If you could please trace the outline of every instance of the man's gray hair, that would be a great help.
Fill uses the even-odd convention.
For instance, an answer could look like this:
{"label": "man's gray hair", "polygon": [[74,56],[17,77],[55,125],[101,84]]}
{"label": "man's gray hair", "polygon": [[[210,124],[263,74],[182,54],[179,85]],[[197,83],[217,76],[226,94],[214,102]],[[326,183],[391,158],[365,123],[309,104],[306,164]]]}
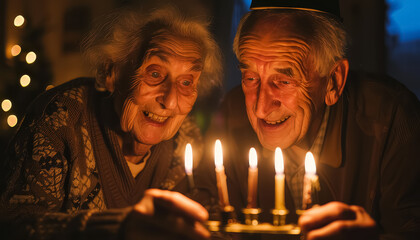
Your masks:
{"label": "man's gray hair", "polygon": [[321,76],[326,76],[338,59],[339,60],[345,58],[348,43],[347,34],[343,24],[332,17],[326,14],[313,11],[293,10],[279,10],[272,9],[268,10],[255,10],[246,14],[240,21],[233,45],[233,49],[238,59],[239,59],[239,47],[240,39],[247,34],[258,20],[265,18],[274,16],[280,20],[285,19],[290,20],[297,28],[299,32],[303,34],[312,51],[309,55],[315,68]]}
{"label": "man's gray hair", "polygon": [[82,50],[86,58],[90,63],[95,71],[96,79],[96,86],[98,90],[106,91],[106,78],[110,71],[111,66],[133,67],[137,68],[141,65],[150,41],[155,37],[164,32],[174,36],[193,41],[199,46],[203,62],[203,66],[198,87],[199,98],[206,95],[215,87],[220,87],[222,79],[221,77],[222,73],[221,56],[219,48],[208,29],[209,21],[197,16],[189,16],[173,6],[164,6],[157,9],[152,9],[147,12],[143,9],[136,8],[134,9],[120,9],[106,16],[91,32],[82,44]]}

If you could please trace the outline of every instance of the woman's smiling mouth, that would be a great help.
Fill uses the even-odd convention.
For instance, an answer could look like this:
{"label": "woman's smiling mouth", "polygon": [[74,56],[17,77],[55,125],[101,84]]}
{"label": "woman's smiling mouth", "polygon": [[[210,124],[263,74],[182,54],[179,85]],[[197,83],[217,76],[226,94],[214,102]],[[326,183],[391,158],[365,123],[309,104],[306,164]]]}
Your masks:
{"label": "woman's smiling mouth", "polygon": [[160,116],[156,114],[150,112],[144,111],[143,110],[143,114],[148,118],[153,121],[160,123],[162,123],[168,119],[168,117]]}

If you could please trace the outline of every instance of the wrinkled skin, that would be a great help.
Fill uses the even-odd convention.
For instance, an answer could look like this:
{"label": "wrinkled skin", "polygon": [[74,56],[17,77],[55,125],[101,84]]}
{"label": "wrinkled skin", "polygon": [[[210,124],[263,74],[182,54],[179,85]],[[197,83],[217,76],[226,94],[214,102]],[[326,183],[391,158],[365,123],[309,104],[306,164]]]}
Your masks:
{"label": "wrinkled skin", "polygon": [[133,77],[131,77],[126,85],[122,84],[121,94],[116,98],[116,108],[120,115],[121,129],[127,134],[121,137],[125,156],[128,161],[138,162],[150,148],[150,147],[173,137],[192,108],[197,97],[197,88],[202,67],[200,51],[198,46],[193,42],[171,36],[165,40],[160,41],[154,48],[148,50],[140,67],[136,69]]}
{"label": "wrinkled skin", "polygon": [[[344,59],[337,61],[328,76],[322,76],[314,69],[310,55],[312,49],[300,28],[289,19],[278,20],[275,16],[270,16],[256,22],[253,27],[240,38],[238,55],[242,74],[242,88],[245,95],[245,103],[249,120],[261,143],[265,148],[273,150],[277,147],[283,148],[288,155],[288,161],[294,161],[298,164],[302,164],[305,154],[310,148],[318,132],[326,106],[335,104],[343,91],[348,71],[348,61]],[[320,207],[309,210],[298,220],[306,239],[377,239],[376,223],[363,208],[338,202],[333,202]]]}
{"label": "wrinkled skin", "polygon": [[144,215],[153,217],[155,221],[152,221],[159,225],[164,224],[169,224],[172,226],[165,226],[166,230],[162,230],[159,234],[164,237],[161,239],[173,239],[175,234],[181,234],[183,235],[181,239],[206,239],[210,237],[210,232],[201,224],[208,219],[208,213],[205,208],[198,203],[177,192],[155,189],[150,189],[144,192],[145,194],[141,201],[134,206],[134,210]]}
{"label": "wrinkled skin", "polygon": [[313,208],[308,210],[300,217],[299,222],[302,232],[306,234],[306,240],[329,239],[344,239],[373,240],[378,239],[378,231],[375,222],[361,206],[349,205],[339,202],[331,202],[322,206]]}
{"label": "wrinkled skin", "polygon": [[260,24],[241,39],[239,50],[239,58],[242,75],[242,87],[245,94],[247,112],[250,122],[260,141],[264,147],[273,150],[277,147],[286,148],[295,145],[309,145],[316,133],[325,108],[324,102],[326,83],[308,64],[308,54],[310,54],[310,47],[303,37],[288,30],[288,23],[271,23],[265,20],[264,24]]}
{"label": "wrinkled skin", "polygon": [[[153,47],[147,50],[141,65],[131,73],[130,67],[114,68],[107,80],[114,93],[114,107],[120,118],[120,127],[122,131],[118,138],[126,160],[135,163],[139,162],[151,147],[163,141],[171,139],[179,129],[185,118],[192,109],[197,97],[197,89],[202,68],[202,57],[199,46],[191,41],[171,36],[167,36],[161,39],[155,38],[152,43]],[[209,232],[200,224],[208,218],[208,213],[200,204],[186,197],[180,193],[156,189],[150,189],[145,192],[141,201],[135,205],[133,211],[140,213],[140,216],[128,218],[126,222],[127,226],[127,233],[132,233],[129,238],[137,239],[139,235],[157,239],[168,239],[177,236],[181,239],[205,239],[210,236]],[[150,224],[151,229],[160,229],[156,232],[138,226]],[[171,226],[160,226],[161,222]]]}

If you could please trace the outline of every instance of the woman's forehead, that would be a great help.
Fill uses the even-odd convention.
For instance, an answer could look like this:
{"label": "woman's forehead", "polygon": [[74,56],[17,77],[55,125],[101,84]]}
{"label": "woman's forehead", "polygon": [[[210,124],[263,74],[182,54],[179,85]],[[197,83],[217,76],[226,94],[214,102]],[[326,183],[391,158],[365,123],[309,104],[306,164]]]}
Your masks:
{"label": "woman's forehead", "polygon": [[172,36],[173,35],[168,35],[170,36],[158,37],[153,38],[150,44],[152,47],[147,50],[146,55],[153,56],[153,55],[164,56],[174,56],[185,59],[190,61],[195,62],[203,58],[203,54],[200,48],[199,44],[190,39]]}

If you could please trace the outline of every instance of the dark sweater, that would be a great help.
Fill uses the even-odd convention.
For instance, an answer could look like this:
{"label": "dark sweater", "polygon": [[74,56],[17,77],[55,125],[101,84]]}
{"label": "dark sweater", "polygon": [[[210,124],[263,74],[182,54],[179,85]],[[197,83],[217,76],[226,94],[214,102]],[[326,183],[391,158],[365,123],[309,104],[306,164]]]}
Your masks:
{"label": "dark sweater", "polygon": [[[416,97],[403,86],[393,79],[365,74],[350,73],[344,93],[338,103],[332,106],[323,147],[316,165],[321,187],[318,203],[322,204],[332,201],[341,201],[345,203],[364,207],[377,223],[382,233],[381,239],[418,239],[420,232],[420,159],[419,155],[420,137],[420,103]],[[254,147],[262,154],[262,147],[248,120],[245,107],[245,98],[241,88],[236,88],[227,95],[209,133],[209,144],[214,144],[214,138],[220,138],[223,144],[224,161],[230,200],[240,218],[242,217],[241,209],[246,207],[247,196],[248,154],[250,147]],[[269,210],[274,209],[274,181],[275,175],[273,158],[263,158],[260,153],[258,164],[258,207],[262,209],[260,220],[267,222],[273,221]],[[214,172],[206,169],[214,169],[214,160],[211,148],[196,171],[198,178],[196,182],[202,192],[206,191],[216,199],[217,193]],[[298,222],[295,212],[299,207],[294,205],[289,181],[285,188],[287,209],[291,210],[287,221],[294,223]],[[286,154],[285,165],[289,161]],[[283,152],[287,154],[287,148]]]}

